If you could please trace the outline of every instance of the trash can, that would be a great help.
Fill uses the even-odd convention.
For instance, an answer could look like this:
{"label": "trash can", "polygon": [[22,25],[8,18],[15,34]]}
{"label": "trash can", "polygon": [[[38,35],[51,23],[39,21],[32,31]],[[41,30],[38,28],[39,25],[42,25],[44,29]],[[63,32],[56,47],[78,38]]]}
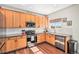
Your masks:
{"label": "trash can", "polygon": [[78,42],[75,40],[70,40],[67,42],[68,48],[68,53],[70,54],[74,54],[78,53]]}

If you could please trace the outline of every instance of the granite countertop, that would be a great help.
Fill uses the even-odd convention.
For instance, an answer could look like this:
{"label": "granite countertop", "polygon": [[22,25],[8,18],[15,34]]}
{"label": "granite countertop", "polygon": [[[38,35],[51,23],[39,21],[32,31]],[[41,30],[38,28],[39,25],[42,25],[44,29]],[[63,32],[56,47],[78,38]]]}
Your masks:
{"label": "granite countertop", "polygon": [[72,36],[68,34],[59,33],[49,32],[42,32],[40,33],[36,33],[37,35],[40,34],[45,33],[49,34],[54,35],[66,36]]}
{"label": "granite countertop", "polygon": [[0,38],[4,38],[11,37],[23,36],[25,35],[19,34],[15,33],[17,34],[12,34],[4,35],[0,35]]}
{"label": "granite countertop", "polygon": [[48,34],[55,35],[66,36],[70,36],[72,35],[60,33],[53,33],[45,32]]}
{"label": "granite countertop", "polygon": [[[45,33],[53,35],[57,35],[66,36],[72,36],[68,34],[59,33],[47,32],[38,32],[40,33],[36,33],[36,35]],[[20,34],[15,33],[17,34],[12,34],[4,35],[0,35],[0,38],[12,37],[22,36],[24,35]]]}
{"label": "granite countertop", "polygon": [[[47,32],[44,31],[46,30],[37,30],[35,33],[36,35],[44,33],[47,33],[52,35],[56,35],[67,36],[71,36],[69,34],[57,33],[54,32],[54,30],[47,30]],[[0,34],[0,38],[8,37],[12,37],[23,36],[21,33],[22,32],[19,32],[15,33],[10,33],[4,34]]]}

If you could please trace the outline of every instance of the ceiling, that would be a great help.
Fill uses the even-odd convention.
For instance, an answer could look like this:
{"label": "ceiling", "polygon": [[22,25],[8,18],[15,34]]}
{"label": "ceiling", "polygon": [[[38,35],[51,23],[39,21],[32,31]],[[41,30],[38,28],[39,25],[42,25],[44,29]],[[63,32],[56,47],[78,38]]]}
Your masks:
{"label": "ceiling", "polygon": [[4,5],[12,8],[15,8],[23,10],[31,11],[32,12],[39,13],[44,15],[48,15],[49,14],[57,11],[67,7],[71,6],[71,4],[6,4]]}

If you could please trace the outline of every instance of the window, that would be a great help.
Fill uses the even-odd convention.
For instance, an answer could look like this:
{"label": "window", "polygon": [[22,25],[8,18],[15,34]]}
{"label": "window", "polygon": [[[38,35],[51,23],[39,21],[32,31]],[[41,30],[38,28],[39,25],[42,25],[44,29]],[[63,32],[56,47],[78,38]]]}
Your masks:
{"label": "window", "polygon": [[53,22],[52,25],[52,27],[62,27],[63,23],[61,22]]}

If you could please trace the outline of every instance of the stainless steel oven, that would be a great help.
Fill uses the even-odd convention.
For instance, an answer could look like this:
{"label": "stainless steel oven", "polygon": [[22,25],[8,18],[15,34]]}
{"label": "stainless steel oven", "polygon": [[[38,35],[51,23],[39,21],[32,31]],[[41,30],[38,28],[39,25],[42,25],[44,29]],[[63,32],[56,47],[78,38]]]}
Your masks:
{"label": "stainless steel oven", "polygon": [[57,35],[55,37],[56,40],[63,42],[65,41],[65,36]]}
{"label": "stainless steel oven", "polygon": [[65,46],[62,44],[58,42],[55,42],[55,46],[60,49],[64,51],[65,50]]}
{"label": "stainless steel oven", "polygon": [[56,39],[55,46],[60,49],[64,51],[65,51],[65,36],[57,35],[56,34],[55,39]]}
{"label": "stainless steel oven", "polygon": [[35,30],[28,30],[27,32],[26,30],[27,42],[28,47],[30,47],[35,46],[35,45],[37,41],[37,37],[35,33]]}

